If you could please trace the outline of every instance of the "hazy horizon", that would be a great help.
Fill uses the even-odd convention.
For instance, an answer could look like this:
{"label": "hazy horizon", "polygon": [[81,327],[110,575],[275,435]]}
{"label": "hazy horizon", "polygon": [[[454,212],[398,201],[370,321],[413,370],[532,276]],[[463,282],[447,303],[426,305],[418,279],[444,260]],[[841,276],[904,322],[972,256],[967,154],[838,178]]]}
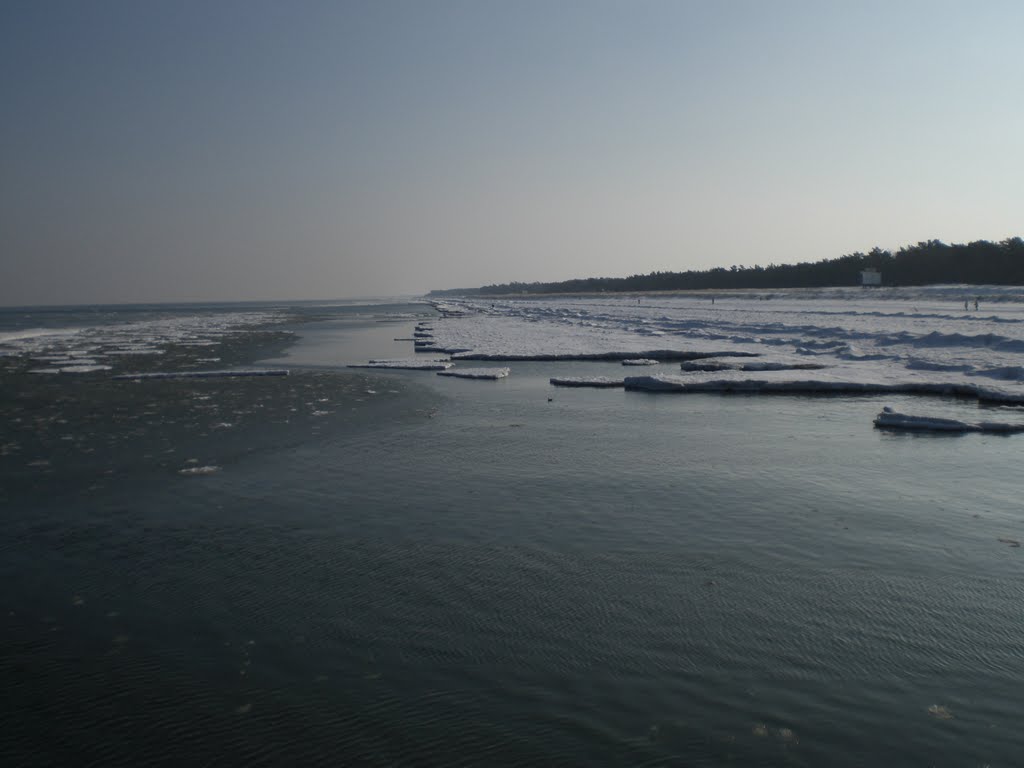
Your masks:
{"label": "hazy horizon", "polygon": [[808,2],[463,2],[137,3],[115,0],[94,5],[45,1],[7,3],[0,11],[3,176],[0,180],[0,305],[287,300],[419,295],[432,289],[827,259],[877,246],[894,249],[932,238],[947,242],[996,241],[1021,234],[1024,109],[1016,95],[1024,76],[1018,41],[1024,6],[1014,2],[865,2],[849,6]]}

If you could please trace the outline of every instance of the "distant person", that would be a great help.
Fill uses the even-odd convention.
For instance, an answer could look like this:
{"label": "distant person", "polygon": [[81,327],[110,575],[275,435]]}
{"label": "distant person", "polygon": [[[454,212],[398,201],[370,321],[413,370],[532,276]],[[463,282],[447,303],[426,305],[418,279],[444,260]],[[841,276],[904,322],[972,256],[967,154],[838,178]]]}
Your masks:
{"label": "distant person", "polygon": [[979,308],[979,301],[977,297],[974,301],[974,309],[976,312]]}
{"label": "distant person", "polygon": [[712,305],[716,304],[715,303],[715,298],[713,297],[712,296],[711,301]]}
{"label": "distant person", "polygon": [[967,300],[965,300],[964,305],[965,311],[969,311],[969,304]]}

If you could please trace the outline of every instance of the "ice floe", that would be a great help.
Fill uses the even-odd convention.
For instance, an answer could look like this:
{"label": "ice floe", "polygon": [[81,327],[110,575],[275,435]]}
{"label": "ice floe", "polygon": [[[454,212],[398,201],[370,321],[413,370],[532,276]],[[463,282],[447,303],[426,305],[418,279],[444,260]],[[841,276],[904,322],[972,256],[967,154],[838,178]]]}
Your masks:
{"label": "ice floe", "polygon": [[965,384],[933,382],[912,382],[892,383],[868,381],[851,381],[836,379],[778,379],[774,380],[743,378],[694,380],[678,376],[646,376],[642,377],[625,377],[625,389],[658,392],[696,393],[701,392],[736,393],[829,394],[906,394],[951,395],[982,401],[1024,405],[1024,392],[1012,393]]}
{"label": "ice floe", "polygon": [[967,422],[955,419],[910,415],[897,412],[887,406],[874,420],[874,425],[879,428],[901,430],[948,432],[978,432],[1011,433],[1024,432],[1024,423],[996,422],[989,421],[977,422]]}
{"label": "ice floe", "polygon": [[436,372],[440,376],[446,376],[469,379],[474,379],[495,380],[509,376],[511,370],[507,367],[498,367],[496,368],[455,368]]}
{"label": "ice floe", "polygon": [[[613,350],[609,351],[563,352],[546,353],[540,352],[506,353],[501,352],[483,353],[474,351],[470,348],[461,348],[435,347],[433,351],[442,351],[450,353],[453,360],[494,361],[539,361],[543,362],[600,361],[618,362],[633,358],[638,352]],[[756,356],[760,353],[749,353],[714,350],[699,351],[695,350],[648,349],[639,351],[643,356],[656,362],[684,361],[723,356]]]}
{"label": "ice floe", "polygon": [[647,358],[633,358],[621,360],[621,364],[624,366],[648,366],[657,365],[661,362],[658,360]]}
{"label": "ice floe", "polygon": [[551,385],[565,387],[582,387],[609,388],[624,387],[624,379],[599,376],[590,377],[576,376],[569,376],[567,377],[553,377],[549,379]]}
{"label": "ice floe", "polygon": [[80,324],[51,328],[32,328],[0,332],[0,355],[28,357],[45,364],[49,368],[37,367],[31,372],[85,373],[131,365],[130,358],[138,356],[160,356],[175,348],[192,348],[215,347],[231,338],[252,333],[257,327],[264,330],[288,320],[288,314],[282,310],[226,312],[200,312],[190,314],[154,308],[147,319],[124,322],[100,322],[94,325],[81,325],[81,315],[75,322]]}
{"label": "ice floe", "polygon": [[696,361],[685,361],[680,364],[680,370],[687,372],[713,372],[729,370],[738,370],[741,364],[734,362],[729,362],[711,359],[707,359]]}
{"label": "ice floe", "polygon": [[752,372],[759,371],[807,370],[820,370],[826,368],[825,364],[813,363],[766,361],[746,362],[732,362],[707,359],[698,361],[685,361],[680,364],[680,369],[685,372],[708,372],[732,370]]}
{"label": "ice floe", "polygon": [[396,370],[413,370],[442,371],[452,367],[453,363],[447,360],[429,359],[394,359],[392,360],[372,360],[362,364],[349,364],[349,368],[389,369]]}
{"label": "ice floe", "polygon": [[941,720],[952,720],[954,716],[952,712],[945,705],[932,704],[927,709],[928,714],[934,718]]}
{"label": "ice floe", "polygon": [[108,370],[112,370],[112,366],[94,363],[86,363],[84,364],[61,365],[58,369],[60,373],[88,373]]}
{"label": "ice floe", "polygon": [[203,466],[197,466],[189,467],[178,470],[178,474],[185,476],[201,476],[213,474],[220,471],[220,467],[213,465],[205,465]]}

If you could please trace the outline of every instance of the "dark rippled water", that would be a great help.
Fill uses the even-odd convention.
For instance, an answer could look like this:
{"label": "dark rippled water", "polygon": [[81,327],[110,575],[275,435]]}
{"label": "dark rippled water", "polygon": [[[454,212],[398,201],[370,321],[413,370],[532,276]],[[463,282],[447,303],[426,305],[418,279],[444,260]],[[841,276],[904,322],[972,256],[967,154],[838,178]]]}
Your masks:
{"label": "dark rippled water", "polygon": [[[365,377],[337,367],[374,349],[389,357],[414,321],[347,309],[299,308],[288,317],[303,339],[282,358],[277,336],[231,342],[238,358],[267,356],[302,367],[285,379],[112,382],[106,374],[33,376],[6,357],[3,408],[0,683],[4,685],[0,763],[7,765],[295,765],[1006,766],[1021,762],[1022,582],[1019,436],[905,437],[873,431],[869,422],[883,404],[902,405],[900,399],[678,396],[548,388],[548,375],[598,372],[602,364],[519,364],[505,382],[460,381],[414,372]],[[179,474],[202,465],[220,468],[209,474]]]}

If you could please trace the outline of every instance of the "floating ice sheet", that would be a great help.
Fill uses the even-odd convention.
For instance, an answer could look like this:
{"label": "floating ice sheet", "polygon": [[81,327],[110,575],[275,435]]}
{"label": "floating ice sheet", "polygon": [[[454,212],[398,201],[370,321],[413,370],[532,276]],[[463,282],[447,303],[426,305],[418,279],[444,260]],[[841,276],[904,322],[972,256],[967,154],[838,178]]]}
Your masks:
{"label": "floating ice sheet", "polygon": [[1014,394],[967,384],[932,382],[897,382],[851,381],[835,379],[778,379],[774,380],[741,378],[698,380],[669,376],[626,377],[625,389],[658,392],[696,393],[701,392],[736,393],[831,394],[912,394],[953,395],[985,401],[1024,405],[1024,391]]}
{"label": "floating ice sheet", "polygon": [[874,425],[879,428],[899,430],[948,432],[962,433],[971,432],[1014,433],[1024,432],[1024,423],[998,422],[989,421],[979,422],[967,422],[954,419],[911,415],[900,413],[887,407],[874,419]]}
{"label": "floating ice sheet", "polygon": [[563,387],[583,387],[606,388],[624,387],[624,379],[599,376],[592,377],[572,376],[568,377],[554,377],[550,378],[550,384]]}
{"label": "floating ice sheet", "polygon": [[354,368],[386,369],[399,370],[413,370],[442,371],[452,367],[453,363],[447,360],[411,359],[405,360],[397,359],[395,360],[371,360],[364,364],[351,364],[347,367]]}
{"label": "floating ice sheet", "polygon": [[220,471],[220,467],[213,465],[206,465],[204,466],[197,466],[185,468],[178,470],[178,474],[185,476],[201,476],[214,474]]}
{"label": "floating ice sheet", "polygon": [[495,380],[509,376],[511,370],[507,367],[499,367],[497,368],[453,368],[449,370],[438,371],[437,375],[469,379],[484,379]]}
{"label": "floating ice sheet", "polygon": [[709,360],[702,360],[698,361],[685,361],[680,364],[680,369],[685,372],[708,372],[734,370],[751,372],[764,371],[807,370],[818,370],[826,368],[826,365],[819,363],[767,361],[745,362],[732,362]]}
{"label": "floating ice sheet", "polygon": [[63,365],[58,369],[60,373],[86,373],[111,370],[112,366],[94,363],[90,364],[81,364]]}

